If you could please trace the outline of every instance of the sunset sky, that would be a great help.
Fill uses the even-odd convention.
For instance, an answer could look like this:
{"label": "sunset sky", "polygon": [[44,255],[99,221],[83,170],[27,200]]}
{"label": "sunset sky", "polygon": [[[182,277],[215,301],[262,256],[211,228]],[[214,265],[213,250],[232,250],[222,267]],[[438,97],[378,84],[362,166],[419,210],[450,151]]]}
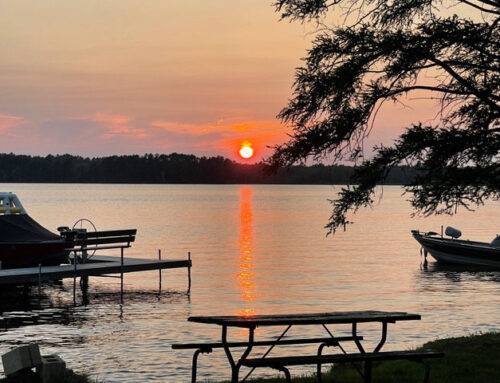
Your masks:
{"label": "sunset sky", "polygon": [[[274,118],[291,95],[294,72],[309,45],[311,35],[301,23],[280,22],[270,0],[147,0],[91,0],[79,1],[57,0],[0,0],[0,151],[22,154],[74,154],[86,156],[177,152],[199,155],[221,155],[237,160],[241,142],[251,142],[255,151],[254,161],[270,153],[266,146],[284,142],[291,131]],[[399,127],[428,113],[428,104],[416,100],[411,110],[400,105],[384,107],[369,143],[389,142],[395,135]]]}

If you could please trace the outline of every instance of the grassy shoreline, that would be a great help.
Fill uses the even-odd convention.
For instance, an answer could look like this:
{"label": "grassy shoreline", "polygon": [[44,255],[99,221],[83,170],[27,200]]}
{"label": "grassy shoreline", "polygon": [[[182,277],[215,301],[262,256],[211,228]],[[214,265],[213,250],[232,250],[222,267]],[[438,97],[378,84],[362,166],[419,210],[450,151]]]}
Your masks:
{"label": "grassy shoreline", "polygon": [[[500,382],[500,332],[495,332],[452,338],[447,338],[429,342],[418,348],[440,351],[445,352],[445,358],[430,360],[431,370],[430,383],[483,383]],[[423,378],[423,366],[417,363],[402,361],[377,363],[373,367],[373,383],[421,383]],[[323,383],[359,383],[363,381],[352,366],[346,365],[340,365],[323,374]],[[72,377],[63,383],[97,383],[103,380],[88,375],[75,373]],[[248,380],[249,383],[284,383],[285,379],[279,378],[265,378]],[[293,383],[314,383],[317,379],[313,376],[293,377]]]}
{"label": "grassy shoreline", "polygon": [[[77,373],[71,370],[67,370],[64,378],[50,383],[100,383],[99,379],[91,377],[89,374],[83,373]],[[25,374],[12,377],[0,378],[0,383],[41,383],[41,379],[35,372],[31,371]]]}
{"label": "grassy shoreline", "polygon": [[[420,348],[445,352],[445,357],[441,359],[430,360],[431,370],[430,382],[435,383],[483,383],[500,382],[500,332],[490,333],[443,339],[428,342]],[[423,368],[421,364],[403,361],[376,363],[373,369],[373,383],[420,383],[423,379]],[[353,367],[346,365],[339,365],[323,375],[323,383],[359,383],[363,381]],[[247,381],[253,383],[282,383],[286,380],[279,378],[264,378]],[[317,381],[313,375],[308,377],[298,377],[291,379],[295,383],[312,383]]]}

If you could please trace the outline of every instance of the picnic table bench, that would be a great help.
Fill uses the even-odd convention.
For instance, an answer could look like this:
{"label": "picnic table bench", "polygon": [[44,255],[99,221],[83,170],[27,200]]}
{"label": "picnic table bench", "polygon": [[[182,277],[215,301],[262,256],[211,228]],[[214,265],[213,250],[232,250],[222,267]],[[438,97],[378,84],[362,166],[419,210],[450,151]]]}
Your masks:
{"label": "picnic table bench", "polygon": [[[194,316],[187,319],[193,322],[218,325],[222,327],[222,341],[215,343],[199,343],[172,345],[176,349],[196,349],[193,359],[193,369],[192,382],[196,382],[196,359],[200,352],[211,352],[213,348],[223,348],[230,364],[232,373],[231,378],[231,383],[239,383],[239,370],[243,366],[252,368],[243,381],[258,367],[270,367],[284,372],[288,383],[292,381],[287,366],[317,364],[317,378],[321,383],[321,365],[328,363],[349,363],[360,362],[364,363],[364,372],[358,369],[365,382],[371,382],[371,372],[372,362],[378,361],[401,360],[408,360],[423,363],[425,368],[424,377],[424,383],[429,380],[429,366],[426,361],[431,358],[443,357],[442,353],[427,350],[380,352],[387,339],[387,328],[389,323],[395,323],[399,321],[420,320],[420,315],[403,312],[363,311],[349,311],[324,313],[279,315],[227,316]],[[317,355],[298,355],[283,357],[266,357],[275,346],[290,344],[307,344],[310,343],[319,343]],[[359,323],[381,323],[381,338],[372,352],[367,352],[361,342],[364,338],[358,335],[358,327]],[[321,325],[330,337],[326,338],[282,339],[292,326],[301,326],[303,325]],[[274,340],[255,341],[255,328],[263,326],[286,326],[285,330]],[[248,329],[248,341],[242,342],[228,342],[228,329],[232,327]],[[341,324],[351,325],[351,336],[336,337],[326,325],[339,325]],[[271,346],[261,358],[248,358],[254,346]],[[346,341],[353,341],[359,352],[355,353],[347,353],[339,343]],[[323,355],[322,351],[325,346],[335,346],[340,348],[342,354]],[[241,356],[235,360],[232,350],[237,347],[245,348]]]}
{"label": "picnic table bench", "polygon": [[[329,346],[338,346],[340,342],[351,341],[355,339],[351,336],[341,336],[339,337],[305,338],[289,339],[254,341],[252,346],[265,346],[284,345],[316,344],[319,344],[318,351],[318,355],[321,355],[324,347]],[[172,349],[192,349],[196,350],[193,355],[192,364],[192,377],[191,382],[196,383],[197,377],[197,361],[200,353],[211,353],[215,349],[223,348],[226,346],[221,342],[210,342],[206,343],[185,343],[173,344],[171,345]],[[244,348],[248,347],[248,342],[229,342],[225,345],[230,348]],[[364,338],[359,335],[358,340],[362,340]]]}
{"label": "picnic table bench", "polygon": [[345,363],[364,362],[364,372],[363,377],[365,382],[371,382],[372,376],[372,362],[378,361],[407,360],[422,363],[424,364],[424,382],[429,382],[430,368],[427,359],[433,358],[444,357],[443,353],[430,350],[411,351],[396,351],[384,352],[362,353],[336,354],[330,355],[310,355],[282,357],[258,358],[248,358],[242,361],[242,366],[254,368],[261,367],[269,367],[284,372],[287,383],[291,383],[291,376],[286,366],[304,365],[311,364],[318,365],[317,380],[321,383],[321,364],[332,363]]}

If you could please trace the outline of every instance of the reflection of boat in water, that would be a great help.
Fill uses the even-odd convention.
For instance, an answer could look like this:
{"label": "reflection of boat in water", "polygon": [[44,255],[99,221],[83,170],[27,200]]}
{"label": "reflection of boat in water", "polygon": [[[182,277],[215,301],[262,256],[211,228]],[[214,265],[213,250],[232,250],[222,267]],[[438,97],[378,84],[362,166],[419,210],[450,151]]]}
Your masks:
{"label": "reflection of boat in water", "polygon": [[412,230],[412,235],[421,245],[424,250],[424,256],[428,253],[439,262],[466,265],[495,267],[500,269],[500,236],[498,236],[490,243],[457,239],[462,235],[460,231],[447,226],[445,234],[450,238],[443,237],[434,232],[423,233],[416,230]]}
{"label": "reflection of boat in water", "polygon": [[1,268],[8,268],[36,266],[40,264],[45,265],[57,265],[65,261],[69,253],[69,249],[73,247],[73,243],[71,240],[51,232],[39,224],[28,215],[16,195],[11,193],[0,193],[0,256]]}

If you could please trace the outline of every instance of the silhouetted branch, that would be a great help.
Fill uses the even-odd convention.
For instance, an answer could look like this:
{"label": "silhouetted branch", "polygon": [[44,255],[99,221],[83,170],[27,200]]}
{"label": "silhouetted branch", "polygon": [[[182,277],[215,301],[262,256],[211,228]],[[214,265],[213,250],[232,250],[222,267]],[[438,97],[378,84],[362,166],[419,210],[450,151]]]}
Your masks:
{"label": "silhouetted branch", "polygon": [[[424,128],[417,122],[404,132],[393,146],[374,148],[374,157],[355,170],[353,187],[342,190],[337,199],[332,200],[333,212],[328,227],[330,233],[350,223],[347,213],[371,204],[375,185],[385,182],[391,169],[402,164],[411,164],[419,170],[415,183],[408,185],[407,192],[412,194],[412,204],[417,213],[451,213],[459,206],[469,209],[489,198],[498,198],[500,194],[500,141],[498,134],[500,111],[500,19],[500,2],[495,0],[459,0],[461,4],[484,13],[481,21],[472,20],[468,14],[447,16],[439,10],[444,4],[439,0],[409,0],[401,1],[379,0],[279,0],[275,6],[284,18],[302,21],[314,20],[321,26],[305,59],[305,65],[296,71],[293,96],[277,116],[294,129],[290,141],[278,146],[266,163],[275,168],[302,162],[311,157],[317,160],[329,159],[346,161],[363,158],[364,139],[372,130],[380,105],[387,101],[404,103],[409,92],[418,91],[432,99],[434,93],[440,93],[439,123]],[[344,16],[344,25],[324,26],[324,16],[330,12]]]}

